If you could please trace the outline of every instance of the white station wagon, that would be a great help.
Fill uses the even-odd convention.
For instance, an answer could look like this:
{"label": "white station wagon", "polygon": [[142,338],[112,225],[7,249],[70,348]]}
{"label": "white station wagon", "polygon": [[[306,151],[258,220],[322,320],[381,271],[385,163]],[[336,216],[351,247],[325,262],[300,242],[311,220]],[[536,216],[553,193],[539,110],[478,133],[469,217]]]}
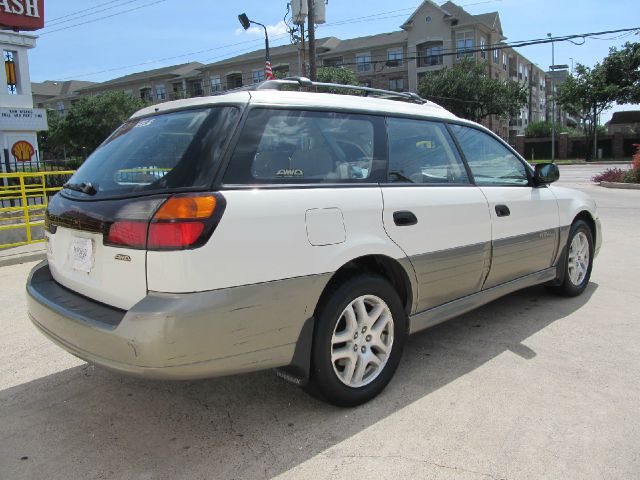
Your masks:
{"label": "white station wagon", "polygon": [[[120,373],[163,379],[195,379],[273,368],[281,375],[336,405],[353,406],[375,397],[388,384],[399,362],[407,335],[433,326],[521,288],[544,283],[557,293],[572,296],[584,292],[602,239],[595,202],[580,192],[548,185],[559,177],[555,164],[530,166],[516,152],[486,128],[462,119],[416,95],[360,87],[318,84],[299,78],[264,82],[252,88],[216,96],[163,103],[137,112],[93,153],[49,205],[46,218],[47,260],[34,267],[28,280],[29,315],[35,326],[54,342],[80,358]],[[297,91],[301,87],[359,90],[362,96]]]}

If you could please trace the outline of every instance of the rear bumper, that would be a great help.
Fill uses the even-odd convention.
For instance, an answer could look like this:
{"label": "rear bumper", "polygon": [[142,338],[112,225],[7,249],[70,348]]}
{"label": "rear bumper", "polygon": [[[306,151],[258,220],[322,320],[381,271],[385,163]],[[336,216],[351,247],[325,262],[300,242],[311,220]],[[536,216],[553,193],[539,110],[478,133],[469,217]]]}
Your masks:
{"label": "rear bumper", "polygon": [[170,379],[196,379],[259,370],[287,365],[291,362],[299,335],[305,321],[310,316],[329,276],[319,275],[212,291],[186,294],[167,294],[152,292],[128,311],[118,310],[92,301],[60,286],[52,279],[47,262],[42,262],[32,270],[27,283],[29,316],[36,327],[56,344],[84,360],[118,372],[147,378]]}

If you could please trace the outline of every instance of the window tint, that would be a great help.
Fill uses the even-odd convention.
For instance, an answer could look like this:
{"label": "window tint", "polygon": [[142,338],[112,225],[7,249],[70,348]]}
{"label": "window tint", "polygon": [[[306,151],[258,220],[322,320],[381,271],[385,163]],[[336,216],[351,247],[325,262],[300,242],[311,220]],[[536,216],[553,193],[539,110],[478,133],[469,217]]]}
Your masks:
{"label": "window tint", "polygon": [[505,146],[497,140],[484,132],[476,129],[458,125],[450,125],[460,145],[477,185],[528,185],[529,181],[525,165]]}
{"label": "window tint", "polygon": [[[222,151],[238,117],[239,109],[232,107],[217,107],[212,108],[164,113],[128,121],[112,134],[82,165],[71,179],[71,183],[90,183],[96,187],[97,192],[92,199],[136,193],[151,193],[176,189],[208,187],[211,183]],[[83,193],[65,190],[65,195],[85,197]]]}
{"label": "window tint", "polygon": [[331,112],[319,112],[254,109],[246,122],[224,178],[226,184],[349,182],[378,182],[384,169],[384,162],[375,160],[383,158],[384,145],[376,145],[376,139],[385,137],[374,132],[384,131],[383,119],[366,115],[342,114]]}
{"label": "window tint", "polygon": [[447,130],[443,124],[428,121],[405,119],[389,118],[388,123],[389,147],[389,181],[394,182],[408,182],[428,184],[433,183],[469,183],[467,173]]}

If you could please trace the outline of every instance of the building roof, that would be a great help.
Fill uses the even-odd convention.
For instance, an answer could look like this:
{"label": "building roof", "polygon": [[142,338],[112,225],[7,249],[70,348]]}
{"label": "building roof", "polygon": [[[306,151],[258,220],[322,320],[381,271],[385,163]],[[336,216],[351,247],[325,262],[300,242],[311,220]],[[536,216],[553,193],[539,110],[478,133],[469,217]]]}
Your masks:
{"label": "building roof", "polygon": [[[241,63],[245,63],[260,60],[264,60],[265,56],[264,48],[239,55],[206,65],[204,69],[212,69],[219,67]],[[270,47],[270,53],[271,61],[273,62],[274,58],[287,55],[297,54],[299,46],[288,44],[283,46]],[[325,50],[332,48],[340,42],[340,40],[334,37],[324,37],[316,40],[316,48],[319,54],[320,53]]]}
{"label": "building roof", "polygon": [[376,48],[380,46],[403,43],[407,41],[408,33],[403,30],[354,38],[339,41],[336,47],[323,54],[323,56],[331,56],[342,53],[347,51],[368,50]]}
{"label": "building roof", "polygon": [[474,19],[475,18],[481,23],[485,24],[487,26],[492,30],[496,28],[498,22],[499,16],[498,12],[490,12],[488,13],[473,15]]}
{"label": "building roof", "polygon": [[430,0],[424,0],[414,11],[410,16],[403,24],[401,28],[405,29],[410,26],[416,16],[421,9],[427,4],[428,4],[440,11],[447,17],[453,16],[449,12],[434,2]]}
{"label": "building roof", "polygon": [[32,82],[31,86],[33,95],[55,97],[72,93],[81,88],[82,88],[96,84],[94,82],[74,80],[64,81],[48,80],[44,82]]}
{"label": "building roof", "polygon": [[192,71],[200,68],[204,66],[201,62],[190,62],[187,63],[169,66],[156,69],[139,72],[123,76],[94,85],[82,88],[81,91],[90,91],[93,87],[102,89],[103,87],[114,86],[144,80],[166,76],[171,76],[180,77],[186,75]]}
{"label": "building roof", "polygon": [[611,119],[607,124],[609,125],[620,124],[635,124],[640,123],[640,110],[633,111],[624,111],[614,112]]}

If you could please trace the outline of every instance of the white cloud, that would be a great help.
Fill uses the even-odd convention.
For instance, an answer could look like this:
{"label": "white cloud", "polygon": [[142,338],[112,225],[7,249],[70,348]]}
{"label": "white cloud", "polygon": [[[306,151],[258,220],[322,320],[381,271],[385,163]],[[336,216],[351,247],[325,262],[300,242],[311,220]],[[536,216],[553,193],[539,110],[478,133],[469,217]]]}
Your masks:
{"label": "white cloud", "polygon": [[[284,34],[287,32],[287,27],[284,21],[281,21],[273,25],[268,25],[266,26],[268,34],[272,36]],[[247,34],[256,35],[264,35],[264,28],[257,26],[253,26],[246,31]],[[246,32],[243,28],[237,28],[235,31],[235,35],[240,35]]]}

